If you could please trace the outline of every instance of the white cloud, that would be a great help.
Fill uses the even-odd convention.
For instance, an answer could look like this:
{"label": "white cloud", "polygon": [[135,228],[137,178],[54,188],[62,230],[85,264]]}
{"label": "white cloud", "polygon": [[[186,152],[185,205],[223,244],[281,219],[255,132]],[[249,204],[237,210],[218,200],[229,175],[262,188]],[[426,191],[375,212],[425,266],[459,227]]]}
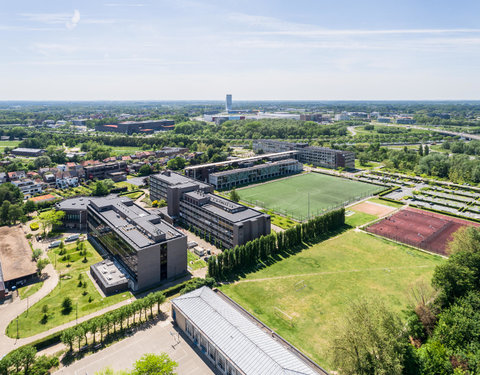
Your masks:
{"label": "white cloud", "polygon": [[80,21],[80,14],[79,10],[75,9],[72,18],[68,21],[67,21],[65,25],[66,25],[67,29],[72,30],[77,26]]}
{"label": "white cloud", "polygon": [[73,15],[66,13],[21,13],[20,16],[30,21],[48,24],[64,24],[67,29],[72,30],[77,26],[80,21],[80,14],[79,10],[75,9]]}

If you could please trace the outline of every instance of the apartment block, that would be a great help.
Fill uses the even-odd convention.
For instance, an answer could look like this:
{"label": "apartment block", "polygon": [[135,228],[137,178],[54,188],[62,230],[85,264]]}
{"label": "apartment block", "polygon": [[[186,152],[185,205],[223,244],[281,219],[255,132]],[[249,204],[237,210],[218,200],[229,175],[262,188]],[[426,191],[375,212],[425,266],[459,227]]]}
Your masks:
{"label": "apartment block", "polygon": [[236,186],[248,184],[257,182],[271,178],[276,178],[301,172],[303,169],[303,165],[298,161],[294,159],[287,159],[285,160],[275,161],[244,168],[240,168],[219,172],[213,173],[209,175],[209,183],[213,185],[216,189],[230,189]]}
{"label": "apartment block", "polygon": [[297,157],[300,162],[328,168],[355,168],[355,153],[348,151],[338,150],[316,146],[309,146],[308,143],[295,143],[272,140],[253,140],[253,150],[257,153],[268,153],[288,151],[298,151],[298,156]]}
{"label": "apartment block", "polygon": [[87,166],[84,167],[85,179],[102,179],[111,178],[111,173],[119,172],[123,172],[127,170],[127,163],[124,161],[116,161],[118,162],[103,163]]}
{"label": "apartment block", "polygon": [[167,170],[166,172],[150,176],[150,192],[151,200],[166,199],[168,206],[168,215],[176,220],[193,227],[209,238],[210,242],[215,242],[225,248],[231,248],[245,243],[256,238],[270,233],[270,216],[245,206],[213,194],[212,186]]}

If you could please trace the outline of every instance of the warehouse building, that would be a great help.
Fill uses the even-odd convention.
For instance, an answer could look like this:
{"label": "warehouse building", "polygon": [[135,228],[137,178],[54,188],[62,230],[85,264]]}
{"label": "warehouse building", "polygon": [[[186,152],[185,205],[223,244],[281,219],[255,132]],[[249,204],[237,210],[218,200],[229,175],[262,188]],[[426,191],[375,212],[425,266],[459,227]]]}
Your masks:
{"label": "warehouse building", "polygon": [[169,217],[192,227],[204,235],[209,241],[225,248],[231,248],[245,243],[259,237],[270,233],[270,216],[245,206],[213,194],[212,186],[170,171],[166,171],[159,174],[150,176],[150,196],[152,201],[163,199],[167,201]]}
{"label": "warehouse building", "polygon": [[250,167],[236,169],[213,173],[209,175],[209,183],[219,190],[224,189],[230,189],[236,186],[249,184],[272,178],[276,178],[301,172],[303,169],[303,165],[298,161],[294,159],[287,159],[278,161],[255,165]]}
{"label": "warehouse building", "polygon": [[254,140],[252,145],[253,149],[256,153],[266,153],[290,151],[298,151],[298,160],[303,163],[329,168],[344,168],[351,169],[355,168],[355,153],[348,151],[338,150],[316,146],[309,146],[308,143],[295,143],[272,140]]}
{"label": "warehouse building", "polygon": [[210,362],[221,373],[229,375],[294,375],[313,375],[326,374],[328,373],[280,337],[275,334],[253,318],[232,301],[218,294],[207,287],[203,287],[172,300],[172,316],[175,323],[204,355],[206,360]]}
{"label": "warehouse building", "polygon": [[133,291],[143,290],[154,286],[162,282],[187,273],[187,239],[185,235],[163,220],[157,215],[153,214],[134,204],[132,200],[125,197],[110,196],[91,200],[87,206],[87,227],[88,239],[104,258],[108,258],[121,266],[129,280],[128,285]]}
{"label": "warehouse building", "polygon": [[11,155],[30,157],[37,157],[42,155],[46,152],[44,149],[28,148],[16,148],[11,151]]}
{"label": "warehouse building", "polygon": [[163,119],[159,120],[133,121],[128,121],[122,122],[118,124],[114,124],[96,125],[94,130],[101,132],[113,132],[129,134],[130,135],[134,133],[145,134],[151,134],[157,131],[162,131],[173,130],[175,125],[174,120]]}

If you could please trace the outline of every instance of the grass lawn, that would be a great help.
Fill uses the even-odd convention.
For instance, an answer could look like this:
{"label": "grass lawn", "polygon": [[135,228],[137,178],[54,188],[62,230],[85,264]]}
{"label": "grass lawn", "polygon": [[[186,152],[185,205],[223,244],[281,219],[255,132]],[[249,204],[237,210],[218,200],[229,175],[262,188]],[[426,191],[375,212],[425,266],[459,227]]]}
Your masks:
{"label": "grass lawn", "polygon": [[377,198],[371,198],[368,200],[369,202],[378,203],[387,206],[397,208],[398,208],[405,205],[401,203],[400,202],[398,203],[393,202],[384,200]]}
{"label": "grass lawn", "polygon": [[358,226],[360,226],[375,220],[377,219],[377,216],[361,212],[353,211],[355,210],[348,209],[347,211],[353,212],[353,214],[347,216],[347,214],[346,213],[345,221],[346,225],[348,225],[354,228]]}
{"label": "grass lawn", "polygon": [[[122,301],[132,296],[130,292],[125,292],[104,298],[101,297],[87,273],[91,264],[99,262],[102,258],[90,244],[89,242],[85,241],[87,253],[87,262],[83,263],[83,257],[76,249],[76,244],[72,244],[65,247],[70,258],[70,262],[59,255],[60,249],[58,248],[50,250],[48,253],[50,260],[57,270],[61,275],[61,281],[52,292],[30,308],[28,312],[21,314],[19,320],[19,333],[20,337],[28,337],[34,335],[70,321],[75,320],[76,314],[76,307],[78,302],[78,317],[84,316],[111,305]],[[70,297],[73,302],[73,310],[68,314],[63,314],[61,306],[62,302],[65,297]],[[12,321],[7,328],[6,334],[10,337],[16,337],[16,321]],[[48,305],[48,320],[45,322],[41,321],[43,316],[42,308],[44,305]],[[80,273],[82,276],[82,283],[87,286],[78,286]],[[89,300],[90,296],[92,299],[91,303]]]}
{"label": "grass lawn", "polygon": [[[306,220],[309,211],[310,216],[316,216],[321,214],[325,210],[332,209],[343,205],[348,202],[352,202],[373,194],[384,189],[379,186],[318,173],[310,173],[300,175],[237,190],[240,196],[242,201],[246,201],[261,207],[278,212],[298,220]],[[310,210],[307,209],[309,204]]]}
{"label": "grass lawn", "polygon": [[16,148],[22,142],[20,141],[0,141],[0,151],[3,152],[6,147],[12,148]]}
{"label": "grass lawn", "polygon": [[207,266],[207,264],[206,262],[191,251],[187,251],[187,256],[188,266],[193,270],[195,270],[203,268]]}
{"label": "grass lawn", "polygon": [[141,149],[141,147],[121,146],[117,146],[113,147],[112,145],[112,150],[114,154],[118,156],[123,155],[131,155],[137,153],[135,152],[146,151]]}
{"label": "grass lawn", "polygon": [[295,221],[290,218],[287,218],[276,214],[271,211],[265,210],[261,210],[261,211],[270,215],[271,219],[271,224],[272,224],[279,227],[283,229],[288,229],[298,224],[299,223]]}
{"label": "grass lawn", "polygon": [[24,299],[31,296],[41,289],[43,285],[43,281],[33,284],[22,287],[18,289],[19,295],[21,299]]}
{"label": "grass lawn", "polygon": [[135,200],[137,199],[145,193],[142,191],[137,191],[139,192],[134,192],[123,195],[121,196],[125,196],[133,200]]}
{"label": "grass lawn", "polygon": [[329,369],[329,364],[326,355],[335,320],[344,313],[346,308],[351,301],[364,296],[381,297],[391,308],[400,313],[407,305],[409,287],[421,280],[430,281],[435,266],[441,263],[444,259],[359,232],[351,230],[338,236],[315,245],[301,252],[248,275],[237,283],[220,286],[221,290],[321,365]]}
{"label": "grass lawn", "polygon": [[360,166],[360,161],[357,159],[355,159],[355,168],[357,169],[361,169],[370,170],[383,165],[382,163],[372,161],[368,161],[366,165],[362,166],[361,164]]}
{"label": "grass lawn", "polygon": [[127,182],[128,181],[121,181],[114,184],[116,185],[114,186],[119,187],[127,187],[128,190],[135,190],[139,188],[137,186]]}

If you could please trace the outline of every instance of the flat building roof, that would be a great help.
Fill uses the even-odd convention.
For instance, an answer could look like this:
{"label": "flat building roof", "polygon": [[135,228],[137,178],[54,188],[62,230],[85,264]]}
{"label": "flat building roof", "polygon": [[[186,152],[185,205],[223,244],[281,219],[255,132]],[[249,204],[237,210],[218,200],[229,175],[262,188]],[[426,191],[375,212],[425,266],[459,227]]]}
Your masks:
{"label": "flat building roof", "polygon": [[233,363],[244,373],[251,375],[285,375],[289,374],[304,375],[311,375],[326,374],[319,367],[315,368],[296,352],[292,350],[261,328],[250,318],[231,303],[207,287],[203,287],[172,300],[172,305],[176,308],[194,325]]}
{"label": "flat building roof", "polygon": [[126,197],[109,196],[104,198],[98,198],[90,203],[89,208],[93,210],[109,224],[112,229],[129,243],[138,251],[154,244],[164,242],[174,238],[178,238],[185,235],[163,220],[157,215],[145,210]]}

